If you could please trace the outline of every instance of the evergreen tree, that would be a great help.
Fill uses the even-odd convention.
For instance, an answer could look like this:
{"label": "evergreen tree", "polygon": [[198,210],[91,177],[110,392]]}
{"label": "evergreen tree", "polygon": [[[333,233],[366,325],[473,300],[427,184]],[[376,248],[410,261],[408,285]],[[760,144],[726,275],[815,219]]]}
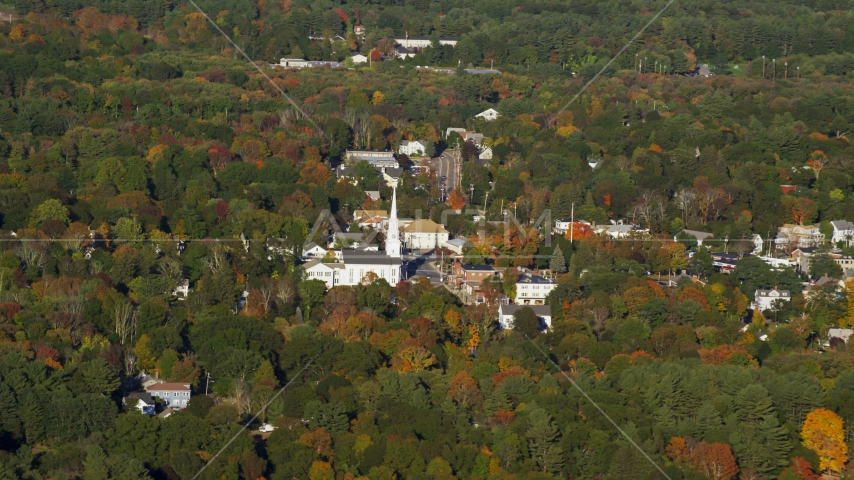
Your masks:
{"label": "evergreen tree", "polygon": [[83,462],[83,480],[106,480],[110,478],[110,470],[107,464],[107,457],[103,450],[98,445],[88,445],[86,448],[86,456]]}
{"label": "evergreen tree", "polygon": [[559,246],[557,246],[554,251],[550,260],[549,267],[552,272],[557,273],[564,273],[567,271],[567,267],[565,258]]}
{"label": "evergreen tree", "polygon": [[555,473],[561,469],[564,460],[562,448],[557,443],[560,435],[558,429],[553,425],[551,416],[544,409],[537,409],[530,413],[528,421],[529,426],[526,432],[531,457],[540,467],[545,472]]}
{"label": "evergreen tree", "polygon": [[319,428],[323,428],[332,434],[338,434],[345,433],[349,428],[349,419],[342,404],[324,403],[316,400],[306,403],[304,417],[308,420],[311,429],[315,430]]}

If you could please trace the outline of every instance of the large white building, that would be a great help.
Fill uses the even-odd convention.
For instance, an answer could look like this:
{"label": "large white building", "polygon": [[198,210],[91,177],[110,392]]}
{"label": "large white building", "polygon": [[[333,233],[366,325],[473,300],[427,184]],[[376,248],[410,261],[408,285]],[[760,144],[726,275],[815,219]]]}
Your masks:
{"label": "large white building", "polygon": [[[419,49],[428,48],[432,46],[431,38],[427,36],[409,36],[408,34],[404,36],[398,36],[392,37],[396,44],[408,49]],[[448,45],[455,46],[457,42],[457,39],[452,37],[438,37],[438,41],[440,45]]]}
{"label": "large white building", "polygon": [[437,248],[449,240],[449,232],[440,224],[438,224],[429,219],[418,219],[411,223],[403,229],[404,237],[404,241],[407,248],[418,250],[431,250]]}
{"label": "large white building", "polygon": [[391,286],[395,286],[401,279],[401,246],[399,221],[397,217],[396,194],[396,188],[393,192],[392,207],[388,221],[388,225],[385,237],[385,252],[360,249],[341,249],[341,260],[337,263],[325,263],[318,260],[312,260],[304,265],[306,278],[324,281],[329,289],[336,286],[343,285],[353,286],[362,284],[363,280],[368,280],[371,274],[388,282]]}
{"label": "large white building", "polygon": [[[522,305],[503,304],[499,306],[499,327],[503,330],[514,328],[514,314],[519,310],[527,307]],[[537,316],[541,324],[541,329],[550,329],[552,320],[550,306],[540,305],[538,306],[529,306]]]}
{"label": "large white building", "polygon": [[346,150],[345,155],[345,162],[348,164],[353,164],[362,161],[366,161],[376,168],[396,168],[400,166],[394,156],[394,152],[388,151],[362,150]]}
{"label": "large white building", "polygon": [[422,140],[416,140],[412,141],[404,140],[401,141],[398,153],[406,155],[410,157],[417,156],[423,156],[427,150],[427,142]]}
{"label": "large white building", "polygon": [[791,301],[791,293],[787,290],[776,290],[778,289],[768,290],[759,289],[755,291],[754,306],[760,311],[773,310],[773,303],[778,300],[789,302]]}
{"label": "large white building", "polygon": [[520,276],[516,283],[516,296],[514,301],[518,305],[543,305],[546,298],[556,286],[555,282],[541,276],[526,273]]}

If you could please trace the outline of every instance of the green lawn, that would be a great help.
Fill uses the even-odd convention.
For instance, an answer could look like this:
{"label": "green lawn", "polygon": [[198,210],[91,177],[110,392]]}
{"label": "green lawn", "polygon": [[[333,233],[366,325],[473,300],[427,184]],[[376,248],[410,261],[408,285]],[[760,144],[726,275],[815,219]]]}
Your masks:
{"label": "green lawn", "polygon": [[733,64],[728,66],[732,76],[738,77],[742,78],[745,77],[746,72],[747,64]]}

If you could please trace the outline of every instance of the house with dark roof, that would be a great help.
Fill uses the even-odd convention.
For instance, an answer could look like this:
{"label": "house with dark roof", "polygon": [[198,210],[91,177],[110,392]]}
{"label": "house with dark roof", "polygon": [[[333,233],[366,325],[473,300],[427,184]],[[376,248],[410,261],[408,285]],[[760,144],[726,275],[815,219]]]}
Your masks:
{"label": "house with dark roof", "polygon": [[396,45],[394,48],[394,57],[399,59],[403,59],[415,57],[416,53],[408,48],[401,45]]}
{"label": "house with dark roof", "polygon": [[404,174],[404,169],[397,167],[388,168],[389,167],[381,169],[381,172],[383,179],[388,187],[392,188],[398,186],[401,178]]}
{"label": "house with dark roof", "polygon": [[516,287],[516,297],[513,301],[519,305],[543,305],[546,298],[556,286],[555,282],[542,276],[529,273],[524,273],[517,278]]}
{"label": "house with dark roof", "polygon": [[315,242],[311,242],[303,246],[302,257],[321,258],[326,255],[327,249],[319,245]]}
{"label": "house with dark roof", "polygon": [[123,405],[127,408],[134,408],[146,415],[154,415],[156,404],[150,393],[146,392],[132,392],[123,398]]}

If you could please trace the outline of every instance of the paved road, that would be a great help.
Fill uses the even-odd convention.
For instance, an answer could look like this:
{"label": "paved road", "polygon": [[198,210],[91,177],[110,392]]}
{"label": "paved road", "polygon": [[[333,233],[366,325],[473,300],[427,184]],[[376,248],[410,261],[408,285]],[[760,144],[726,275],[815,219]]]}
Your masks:
{"label": "paved road", "polygon": [[440,274],[434,266],[434,262],[438,259],[434,255],[430,254],[431,255],[417,256],[404,256],[404,259],[407,260],[406,268],[407,274],[407,278],[417,275],[423,276],[428,278],[433,286],[436,286],[440,284]]}
{"label": "paved road", "polygon": [[437,182],[443,176],[447,177],[445,184],[448,188],[448,192],[456,187],[458,172],[454,160],[447,149],[442,155],[431,160],[431,166],[436,173],[437,171]]}

